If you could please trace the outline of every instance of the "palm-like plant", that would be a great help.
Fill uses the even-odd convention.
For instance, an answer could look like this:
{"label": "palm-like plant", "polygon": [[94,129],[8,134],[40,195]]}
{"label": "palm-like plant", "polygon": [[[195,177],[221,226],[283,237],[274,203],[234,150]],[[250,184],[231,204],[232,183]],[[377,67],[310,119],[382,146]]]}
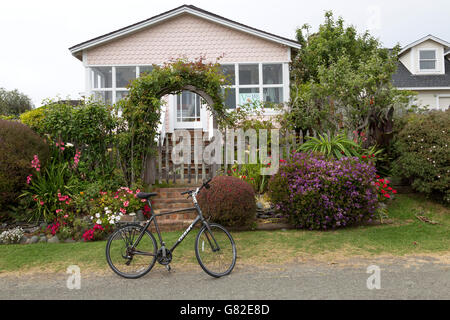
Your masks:
{"label": "palm-like plant", "polygon": [[345,156],[347,157],[360,156],[359,149],[360,151],[360,145],[356,143],[347,137],[342,133],[332,137],[325,133],[322,135],[318,133],[318,137],[307,137],[308,140],[297,148],[297,152],[319,152],[323,154],[328,158],[332,157],[336,157],[338,159]]}

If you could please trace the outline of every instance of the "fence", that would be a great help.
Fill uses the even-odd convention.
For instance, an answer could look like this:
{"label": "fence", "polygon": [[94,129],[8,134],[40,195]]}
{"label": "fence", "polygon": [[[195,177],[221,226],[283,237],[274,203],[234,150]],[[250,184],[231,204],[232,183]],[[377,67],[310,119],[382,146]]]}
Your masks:
{"label": "fence", "polygon": [[[172,161],[172,151],[174,146],[173,133],[165,133],[163,138],[158,142],[158,150],[155,163],[151,163],[147,168],[150,173],[145,182],[152,184],[156,182],[160,184],[166,183],[181,184],[197,184],[206,179],[211,178],[222,172],[227,172],[234,165],[235,161],[229,161],[229,159],[237,160],[237,148],[232,149],[233,154],[229,155],[230,150],[224,147],[227,143],[226,139],[229,135],[228,130],[222,130],[222,137],[224,138],[223,149],[223,158],[224,160],[222,164],[209,164],[204,161],[203,157],[199,157],[200,161],[177,164]],[[297,149],[305,140],[306,136],[301,133],[297,135],[294,131],[280,134],[279,139],[279,147],[278,154],[280,158],[289,159],[292,151]],[[206,138],[201,130],[189,130],[191,138],[190,145],[191,155],[191,159],[195,159],[196,150],[203,150],[212,142]],[[269,148],[268,149],[269,154],[277,154]],[[317,134],[314,130],[310,135],[315,137]],[[178,139],[177,143],[183,143],[182,139]]]}

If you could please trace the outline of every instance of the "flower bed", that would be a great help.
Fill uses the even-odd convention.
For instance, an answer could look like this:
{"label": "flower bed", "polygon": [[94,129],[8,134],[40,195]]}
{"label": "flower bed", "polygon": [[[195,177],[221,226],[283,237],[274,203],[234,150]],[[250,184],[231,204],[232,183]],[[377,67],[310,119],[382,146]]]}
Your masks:
{"label": "flower bed", "polygon": [[290,161],[281,164],[279,173],[273,176],[269,183],[269,194],[277,211],[287,216],[290,222],[299,228],[316,229],[324,230],[338,228],[373,219],[379,206],[378,192],[375,184],[376,174],[376,168],[370,163],[362,162],[357,158],[326,159],[321,155],[317,155],[302,153],[293,153]]}

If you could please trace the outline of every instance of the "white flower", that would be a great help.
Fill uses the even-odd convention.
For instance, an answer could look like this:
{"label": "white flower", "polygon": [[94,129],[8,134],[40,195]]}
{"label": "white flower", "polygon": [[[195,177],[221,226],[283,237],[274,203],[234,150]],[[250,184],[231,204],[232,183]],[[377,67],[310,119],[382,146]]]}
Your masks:
{"label": "white flower", "polygon": [[74,145],[70,143],[66,143],[66,147],[73,147]]}
{"label": "white flower", "polygon": [[100,218],[100,213],[96,213],[95,216],[96,218]]}
{"label": "white flower", "polygon": [[102,223],[101,219],[97,219],[96,224],[100,224],[98,225],[102,224]]}
{"label": "white flower", "polygon": [[90,218],[92,221],[94,217],[92,216],[90,216]]}
{"label": "white flower", "polygon": [[110,209],[107,207],[104,208],[105,212],[106,211]]}
{"label": "white flower", "polygon": [[106,212],[105,210],[106,214],[111,214],[113,212],[111,210],[107,210]]}

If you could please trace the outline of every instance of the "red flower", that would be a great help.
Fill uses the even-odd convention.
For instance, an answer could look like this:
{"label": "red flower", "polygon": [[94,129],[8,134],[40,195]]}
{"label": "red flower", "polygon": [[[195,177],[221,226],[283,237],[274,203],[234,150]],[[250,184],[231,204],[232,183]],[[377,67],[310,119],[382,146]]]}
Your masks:
{"label": "red flower", "polygon": [[383,195],[387,198],[390,198],[390,195],[386,193],[386,194]]}
{"label": "red flower", "polygon": [[397,190],[392,190],[392,192],[393,194],[397,194]]}

